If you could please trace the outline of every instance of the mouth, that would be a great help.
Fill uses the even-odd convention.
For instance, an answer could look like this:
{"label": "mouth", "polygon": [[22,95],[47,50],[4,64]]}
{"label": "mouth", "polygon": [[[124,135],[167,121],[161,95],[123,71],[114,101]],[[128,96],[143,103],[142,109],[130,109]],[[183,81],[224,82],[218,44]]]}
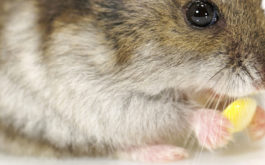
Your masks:
{"label": "mouth", "polygon": [[229,104],[242,97],[233,97],[226,95],[218,93],[217,93],[212,89],[205,89],[198,92],[192,96],[192,99],[204,108],[208,109],[212,109],[220,111],[223,111]]}
{"label": "mouth", "polygon": [[260,94],[265,93],[265,84],[263,83],[259,83],[255,82],[254,84],[247,86],[246,86],[239,88],[231,88],[231,90],[227,91],[220,90],[220,88],[207,88],[207,87],[193,93],[191,97],[196,102],[204,108],[208,109],[212,109],[222,111],[229,105],[233,102],[241,98],[250,97],[255,97]]}

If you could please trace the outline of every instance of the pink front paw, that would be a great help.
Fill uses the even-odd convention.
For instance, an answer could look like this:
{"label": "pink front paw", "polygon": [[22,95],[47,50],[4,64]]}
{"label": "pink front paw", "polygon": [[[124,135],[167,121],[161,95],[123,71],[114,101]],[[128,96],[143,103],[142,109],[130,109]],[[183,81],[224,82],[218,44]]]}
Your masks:
{"label": "pink front paw", "polygon": [[231,129],[232,125],[229,120],[222,116],[223,115],[219,112],[214,110],[206,110],[202,109],[194,113],[192,125],[194,131],[200,144],[201,145],[206,148],[210,150],[211,150],[223,147],[227,145],[232,138],[232,134],[229,130]]}
{"label": "pink front paw", "polygon": [[249,135],[252,140],[261,140],[265,135],[265,111],[259,107],[258,108],[254,117],[249,127],[248,126],[248,131]]}

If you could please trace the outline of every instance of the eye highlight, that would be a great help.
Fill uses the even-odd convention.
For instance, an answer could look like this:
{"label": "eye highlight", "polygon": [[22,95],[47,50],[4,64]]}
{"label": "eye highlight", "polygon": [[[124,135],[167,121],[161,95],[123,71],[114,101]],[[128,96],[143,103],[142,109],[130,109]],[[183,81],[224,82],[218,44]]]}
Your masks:
{"label": "eye highlight", "polygon": [[215,4],[206,0],[194,0],[196,1],[189,2],[186,6],[186,17],[188,22],[192,25],[199,28],[204,28],[213,25],[217,23],[219,19],[219,11]]}

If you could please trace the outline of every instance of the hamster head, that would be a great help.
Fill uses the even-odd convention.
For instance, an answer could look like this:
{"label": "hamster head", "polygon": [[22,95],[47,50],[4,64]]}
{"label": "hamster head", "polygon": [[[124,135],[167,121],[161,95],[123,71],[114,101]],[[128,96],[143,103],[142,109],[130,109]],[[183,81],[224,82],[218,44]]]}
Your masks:
{"label": "hamster head", "polygon": [[[87,2],[89,12],[85,13],[80,12],[72,12],[82,17],[89,18],[89,24],[95,26],[105,35],[100,39],[104,45],[109,48],[104,52],[112,52],[113,56],[92,58],[95,62],[95,66],[99,65],[101,71],[106,71],[112,74],[112,68],[117,68],[114,72],[115,80],[119,80],[118,76],[122,75],[121,81],[125,80],[131,83],[122,83],[144,91],[160,91],[167,88],[194,89],[199,90],[210,89],[217,93],[237,97],[247,95],[257,91],[263,89],[265,85],[265,25],[264,12],[261,8],[261,0],[146,0],[137,1],[133,0],[102,0],[88,1],[80,0],[82,7]],[[81,20],[80,26],[74,28],[75,31],[88,31],[89,28],[85,26],[86,19],[72,17],[76,25]],[[86,38],[85,33],[80,33],[80,43],[84,43]],[[79,32],[70,32],[76,36]],[[69,23],[69,15],[66,22]],[[76,0],[74,6],[78,5]]]}
{"label": "hamster head", "polygon": [[187,21],[185,26],[183,22],[182,34],[187,34],[181,36],[183,41],[184,53],[189,59],[186,61],[189,66],[190,75],[194,76],[189,78],[191,81],[196,83],[196,85],[202,88],[210,88],[217,93],[237,97],[247,95],[264,88],[265,69],[265,21],[264,12],[261,8],[261,0],[242,0],[244,1],[234,0],[229,1],[227,0],[211,0],[196,0],[194,1],[184,2],[184,19]]}
{"label": "hamster head", "polygon": [[139,2],[134,1],[124,2],[128,10],[121,14],[127,15],[125,22],[119,22],[118,28],[114,26],[115,37],[121,35],[123,39],[118,40],[117,48],[126,49],[136,48],[134,51],[130,50],[131,56],[124,54],[117,56],[120,63],[133,63],[144,72],[151,70],[149,75],[146,75],[146,79],[154,75],[157,76],[154,81],[170,86],[176,86],[182,88],[193,88],[198,90],[205,89],[212,89],[215,93],[237,97],[247,95],[264,88],[265,82],[265,21],[264,12],[261,8],[261,0],[161,0],[155,1],[146,0]]}
{"label": "hamster head", "polygon": [[[202,88],[211,88],[215,93],[237,97],[250,94],[264,88],[265,81],[265,44],[265,21],[264,12],[261,8],[261,0],[221,0],[205,1],[203,0],[187,2],[189,4],[184,7],[184,16],[186,13],[186,23],[187,21],[185,33],[189,35],[184,36],[186,39],[185,46],[189,41],[191,47],[186,53],[192,57],[187,62],[193,61],[190,68],[194,73],[194,82],[200,83]],[[191,42],[188,38],[192,40]]]}
{"label": "hamster head", "polygon": [[[198,84],[197,85],[203,88],[211,88],[215,93],[237,97],[247,95],[264,88],[265,79],[265,26],[264,11],[260,8],[261,4],[261,0],[242,0],[244,1],[234,0],[229,1],[227,0],[215,0],[211,1],[205,0],[194,0],[196,1],[185,2],[188,4],[184,8],[184,13],[186,21],[186,28],[183,30],[185,34],[183,39],[185,44],[185,52],[186,56],[192,57],[186,61],[189,63],[191,62],[189,70],[193,72],[194,78],[189,78]],[[186,47],[189,42],[191,47]]]}

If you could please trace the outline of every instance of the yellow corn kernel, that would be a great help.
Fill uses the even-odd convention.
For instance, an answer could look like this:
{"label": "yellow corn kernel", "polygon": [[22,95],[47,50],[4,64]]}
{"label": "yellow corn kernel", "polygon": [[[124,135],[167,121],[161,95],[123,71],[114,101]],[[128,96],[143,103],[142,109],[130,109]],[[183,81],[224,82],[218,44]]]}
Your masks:
{"label": "yellow corn kernel", "polygon": [[236,100],[232,103],[223,111],[223,115],[228,118],[233,125],[233,127],[231,131],[233,133],[239,132],[245,129],[249,125],[253,118],[256,111],[257,105],[257,103],[255,99],[249,98],[244,98]]}

